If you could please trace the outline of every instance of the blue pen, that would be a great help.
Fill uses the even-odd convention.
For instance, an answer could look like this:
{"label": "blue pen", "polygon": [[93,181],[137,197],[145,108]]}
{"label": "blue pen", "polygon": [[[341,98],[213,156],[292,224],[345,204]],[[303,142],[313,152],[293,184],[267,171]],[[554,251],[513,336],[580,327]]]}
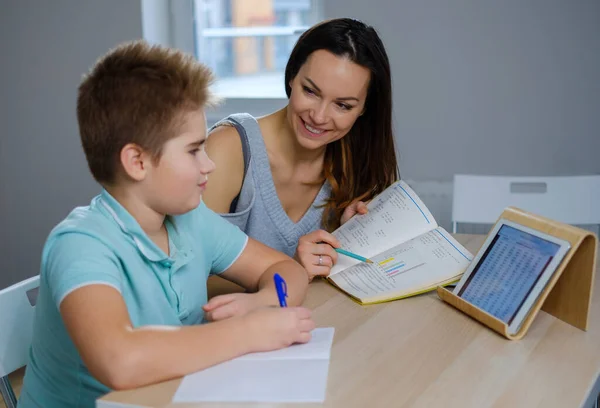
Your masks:
{"label": "blue pen", "polygon": [[287,295],[287,285],[284,279],[277,273],[275,273],[274,276],[274,281],[279,302],[281,308],[282,307],[287,307],[286,299]]}

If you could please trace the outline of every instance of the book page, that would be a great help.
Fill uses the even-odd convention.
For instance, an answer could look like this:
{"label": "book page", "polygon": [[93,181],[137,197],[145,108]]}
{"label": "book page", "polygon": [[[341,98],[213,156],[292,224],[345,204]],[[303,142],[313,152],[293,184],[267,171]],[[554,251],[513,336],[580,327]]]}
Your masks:
{"label": "book page", "polygon": [[352,296],[364,302],[383,300],[413,294],[438,284],[460,276],[467,267],[473,258],[472,254],[461,245],[449,234],[442,228],[437,228],[409,241],[392,248],[372,258],[373,264],[361,263],[341,272],[330,278],[337,286]]}
{"label": "book page", "polygon": [[[423,233],[437,228],[437,224],[433,216],[412,189],[403,181],[399,181],[389,187],[368,204],[369,213],[362,215],[357,215],[332,233],[340,241],[342,248],[361,256],[369,258],[395,245],[402,243]],[[339,254],[337,264],[332,268],[330,276],[359,263],[359,261]]]}

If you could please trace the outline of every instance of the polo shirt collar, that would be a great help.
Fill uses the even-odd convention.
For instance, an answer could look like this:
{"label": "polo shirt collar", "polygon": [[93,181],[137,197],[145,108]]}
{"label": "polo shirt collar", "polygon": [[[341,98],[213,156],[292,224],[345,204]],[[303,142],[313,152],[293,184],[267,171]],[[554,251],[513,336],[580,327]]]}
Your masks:
{"label": "polo shirt collar", "polygon": [[168,229],[170,250],[172,256],[170,257],[152,241],[149,237],[143,230],[135,218],[109,193],[103,188],[98,201],[102,211],[106,213],[113,218],[123,232],[132,238],[134,243],[142,255],[150,261],[155,262],[170,260],[177,250],[179,238],[175,228],[169,228],[169,222],[165,223]]}

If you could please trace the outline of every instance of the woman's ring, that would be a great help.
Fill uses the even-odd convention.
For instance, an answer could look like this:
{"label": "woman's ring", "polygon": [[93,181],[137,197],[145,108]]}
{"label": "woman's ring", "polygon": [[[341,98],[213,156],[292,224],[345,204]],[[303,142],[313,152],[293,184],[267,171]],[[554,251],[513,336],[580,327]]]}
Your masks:
{"label": "woman's ring", "polygon": [[319,255],[318,265],[321,266],[323,265],[323,259],[322,255]]}

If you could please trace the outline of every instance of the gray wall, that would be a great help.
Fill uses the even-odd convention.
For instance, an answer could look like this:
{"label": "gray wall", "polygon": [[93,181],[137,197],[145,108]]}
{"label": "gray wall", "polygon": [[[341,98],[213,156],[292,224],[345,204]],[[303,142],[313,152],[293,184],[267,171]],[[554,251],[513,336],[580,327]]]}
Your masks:
{"label": "gray wall", "polygon": [[594,0],[393,0],[324,0],[325,17],[355,17],[372,25],[381,33],[391,61],[394,85],[395,120],[402,176],[416,180],[451,180],[454,173],[468,173],[506,175],[567,175],[600,173],[600,1]]}
{"label": "gray wall", "polygon": [[40,253],[47,234],[74,206],[87,204],[98,191],[98,187],[89,174],[80,145],[75,111],[77,87],[82,76],[100,55],[119,42],[142,37],[140,2],[115,0],[2,0],[0,6],[0,121],[2,125],[0,139],[0,214],[2,227],[0,231],[0,289],[39,272]]}
{"label": "gray wall", "polygon": [[[393,69],[395,114],[402,176],[423,183],[423,190],[441,190],[447,202],[448,183],[457,172],[515,175],[559,175],[600,173],[600,46],[600,2],[593,0],[450,0],[324,0],[325,17],[350,16],[364,20],[378,28],[388,49]],[[141,6],[139,0],[0,0],[0,122],[3,126],[0,141],[0,260],[0,289],[39,272],[40,250],[50,229],[76,205],[86,205],[98,189],[88,172],[79,142],[75,113],[76,88],[84,71],[113,44],[142,36]],[[258,100],[239,108],[229,103],[223,110],[263,111],[268,104]],[[448,210],[446,203],[440,213]]]}

